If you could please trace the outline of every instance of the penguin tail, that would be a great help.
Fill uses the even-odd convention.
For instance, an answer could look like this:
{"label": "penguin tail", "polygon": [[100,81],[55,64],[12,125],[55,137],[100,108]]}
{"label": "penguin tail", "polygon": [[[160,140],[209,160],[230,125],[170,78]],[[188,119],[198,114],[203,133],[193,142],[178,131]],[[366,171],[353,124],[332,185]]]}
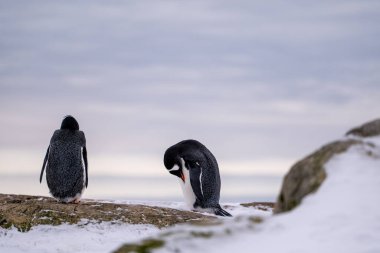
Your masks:
{"label": "penguin tail", "polygon": [[219,216],[223,216],[232,217],[232,215],[223,209],[222,209],[220,205],[218,205],[218,206],[214,208],[214,214]]}

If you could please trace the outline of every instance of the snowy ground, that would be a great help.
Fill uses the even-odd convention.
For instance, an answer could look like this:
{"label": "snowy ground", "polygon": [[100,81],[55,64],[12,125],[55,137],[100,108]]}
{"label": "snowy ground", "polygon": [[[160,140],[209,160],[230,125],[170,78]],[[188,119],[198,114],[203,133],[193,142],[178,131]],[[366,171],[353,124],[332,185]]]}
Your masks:
{"label": "snowy ground", "polygon": [[128,242],[137,240],[146,236],[150,236],[159,231],[156,227],[149,225],[134,225],[112,224],[108,222],[104,222],[100,224],[80,225],[63,225],[59,226],[41,225],[33,228],[28,232],[25,233],[19,232],[15,229],[10,230],[0,229],[0,251],[9,253],[22,252],[38,253],[49,252],[109,252],[115,249],[119,245],[124,242]]}
{"label": "snowy ground", "polygon": [[[332,158],[326,166],[327,178],[317,192],[305,198],[300,206],[291,212],[272,217],[271,212],[242,207],[237,204],[230,204],[227,210],[236,217],[232,219],[224,218],[222,225],[201,227],[186,225],[179,225],[169,228],[164,231],[148,225],[127,225],[106,223],[86,225],[39,226],[26,233],[21,233],[14,230],[8,230],[0,229],[0,252],[109,252],[119,247],[122,243],[131,242],[137,242],[144,238],[151,237],[165,240],[165,246],[156,252],[175,252],[179,249],[183,252],[281,252],[285,253],[289,252],[380,252],[380,205],[378,201],[380,189],[380,138],[366,139],[376,143],[378,147],[353,146],[346,152]],[[137,203],[182,209],[186,209],[184,204],[175,202],[159,202],[115,201],[119,203]],[[252,222],[251,216],[262,217],[263,222]]]}
{"label": "snowy ground", "polygon": [[[83,221],[78,225],[63,225],[59,226],[43,225],[34,227],[28,232],[19,232],[15,229],[8,230],[0,228],[0,252],[14,253],[25,252],[33,253],[54,252],[94,252],[110,252],[116,249],[124,243],[131,242],[135,242],[141,239],[158,234],[161,230],[154,226],[150,225],[133,225],[105,222],[98,224],[94,224],[87,221]],[[128,201],[108,201],[104,200],[103,202],[108,202],[122,204],[142,204],[146,205],[166,207],[184,210],[188,210],[183,202]],[[243,207],[238,204],[228,204],[228,210],[234,215],[258,215],[267,216],[271,215],[271,211],[265,211]]]}

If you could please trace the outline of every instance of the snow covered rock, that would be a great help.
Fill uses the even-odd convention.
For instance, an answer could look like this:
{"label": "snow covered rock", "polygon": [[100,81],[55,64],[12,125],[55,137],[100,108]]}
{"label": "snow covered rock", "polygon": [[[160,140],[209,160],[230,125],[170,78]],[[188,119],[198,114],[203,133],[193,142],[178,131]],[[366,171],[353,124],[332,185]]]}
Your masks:
{"label": "snow covered rock", "polygon": [[[96,253],[117,251],[118,252],[150,252],[154,249],[162,248],[164,240],[172,238],[171,236],[203,238],[208,238],[229,233],[229,229],[219,228],[223,218],[218,218],[213,215],[203,215],[199,213],[185,211],[185,203],[175,202],[143,201],[102,201],[84,200],[80,205],[57,203],[53,198],[19,195],[0,195],[0,252],[14,253],[29,252],[33,253],[68,252],[84,253],[89,252]],[[256,203],[236,204],[230,204],[222,206],[235,216],[243,215],[248,216],[255,215],[260,217],[249,219],[249,224],[260,222],[264,216],[272,216],[273,203],[261,202]],[[166,227],[161,226],[168,223],[178,225]],[[233,230],[247,227],[245,223],[238,227]],[[181,228],[179,232],[176,227]]]}
{"label": "snow covered rock", "polygon": [[279,213],[289,211],[299,205],[304,197],[311,193],[315,192],[326,178],[325,164],[335,155],[345,152],[350,147],[355,144],[368,145],[360,140],[355,140],[347,139],[349,140],[336,141],[326,145],[295,164],[291,168],[284,178],[280,193],[275,208],[275,213]]}
{"label": "snow covered rock", "polygon": [[[244,204],[227,206],[228,211],[233,215],[233,218],[227,217],[220,217],[216,220],[211,221],[207,224],[182,224],[166,228],[159,233],[139,241],[126,243],[119,247],[114,253],[151,252],[200,252],[210,252],[202,248],[203,245],[214,240],[225,240],[229,243],[233,237],[241,233],[248,232],[259,227],[260,224],[267,218],[272,216],[272,211],[273,203],[261,202]],[[230,251],[224,251],[219,248],[217,252],[232,252]],[[241,252],[246,252],[246,250],[242,250]]]}
{"label": "snow covered rock", "polygon": [[276,205],[274,212],[279,213],[289,211],[299,205],[304,197],[311,193],[315,192],[320,186],[326,177],[325,165],[332,157],[338,154],[343,153],[348,150],[351,146],[356,145],[372,146],[376,144],[367,141],[368,139],[359,137],[372,137],[380,135],[380,119],[379,119],[368,122],[359,127],[353,128],[345,134],[350,136],[352,135],[357,137],[354,139],[345,139],[329,143],[310,155],[295,164],[290,170],[284,178],[282,186]]}
{"label": "snow covered rock", "polygon": [[203,215],[202,214],[188,211],[156,206],[152,206],[140,204],[122,204],[90,200],[84,200],[79,204],[65,204],[59,203],[52,198],[44,197],[21,195],[0,194],[0,228],[9,228],[14,227],[21,231],[28,231],[34,226],[45,225],[77,224],[85,220],[89,221],[85,224],[90,224],[104,222],[111,222],[129,224],[150,224],[159,228],[187,222],[196,222],[200,223],[209,221],[216,218],[215,217]]}

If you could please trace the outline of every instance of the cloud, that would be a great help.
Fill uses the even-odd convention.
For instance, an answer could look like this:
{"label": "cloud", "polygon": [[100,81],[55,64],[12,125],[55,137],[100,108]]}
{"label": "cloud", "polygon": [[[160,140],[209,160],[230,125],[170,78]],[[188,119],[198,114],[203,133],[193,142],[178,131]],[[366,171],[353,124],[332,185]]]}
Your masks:
{"label": "cloud", "polygon": [[257,1],[194,1],[188,2],[166,1],[108,2],[98,1],[73,3],[67,2],[26,1],[22,2],[5,1],[0,9],[0,94],[0,149],[40,150],[43,154],[54,129],[58,128],[63,115],[74,114],[86,133],[92,154],[104,157],[129,155],[161,157],[165,148],[182,139],[193,138],[203,140],[217,155],[218,159],[240,161],[246,159],[296,159],[326,142],[339,137],[350,127],[378,116],[380,92],[378,86],[380,61],[377,26],[379,14],[379,3],[372,1],[335,1],[310,3],[282,1],[261,2]]}

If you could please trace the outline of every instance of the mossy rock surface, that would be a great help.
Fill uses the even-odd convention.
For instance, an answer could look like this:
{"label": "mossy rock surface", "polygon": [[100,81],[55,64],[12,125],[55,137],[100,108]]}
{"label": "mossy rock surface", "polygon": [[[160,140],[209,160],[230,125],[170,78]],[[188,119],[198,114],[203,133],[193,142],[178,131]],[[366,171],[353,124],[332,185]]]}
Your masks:
{"label": "mossy rock surface", "polygon": [[249,203],[241,203],[240,205],[244,207],[251,207],[255,208],[259,210],[266,211],[272,211],[275,205],[275,203],[273,202],[253,202]]}
{"label": "mossy rock surface", "polygon": [[55,199],[46,197],[19,195],[0,194],[0,227],[5,228],[15,227],[20,231],[28,231],[32,227],[38,225],[59,225],[64,223],[71,224],[76,224],[84,220],[95,223],[100,222],[109,222],[113,221],[122,223],[135,224],[149,224],[154,225],[160,228],[182,223],[193,222],[207,223],[216,218],[209,216],[203,215],[199,213],[168,208],[141,205],[106,203],[89,200],[84,200],[78,204],[65,204],[57,202]]}
{"label": "mossy rock surface", "polygon": [[290,170],[283,179],[282,187],[275,206],[274,213],[280,213],[289,211],[299,205],[304,197],[311,193],[315,192],[320,186],[326,178],[326,172],[324,168],[325,164],[335,155],[342,153],[352,146],[357,144],[368,145],[360,140],[346,139],[348,140],[336,141],[324,146],[315,152],[293,165]]}
{"label": "mossy rock surface", "polygon": [[165,242],[163,240],[155,239],[146,239],[148,240],[143,240],[142,242],[134,244],[125,244],[114,252],[115,253],[148,253],[152,252],[152,250],[158,249],[164,246]]}

